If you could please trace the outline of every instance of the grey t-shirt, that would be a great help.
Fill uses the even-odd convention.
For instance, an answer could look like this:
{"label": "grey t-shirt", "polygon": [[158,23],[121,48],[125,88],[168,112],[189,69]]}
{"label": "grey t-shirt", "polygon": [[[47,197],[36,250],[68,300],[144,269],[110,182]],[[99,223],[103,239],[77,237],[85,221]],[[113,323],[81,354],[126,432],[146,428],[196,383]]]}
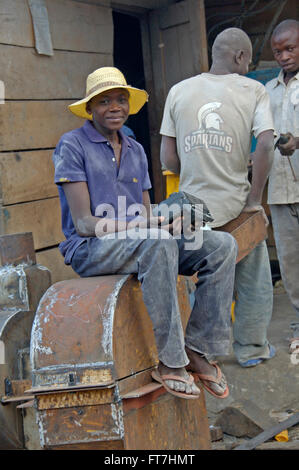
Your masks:
{"label": "grey t-shirt", "polygon": [[160,133],[164,135],[176,138],[178,154],[181,162],[180,183],[179,188],[204,200],[208,206],[214,218],[214,222],[209,225],[213,227],[221,226],[239,215],[245,205],[250,187],[247,167],[250,155],[252,135],[256,137],[263,131],[274,129],[269,98],[264,86],[259,82],[237,74],[218,75],[204,73],[175,84],[169,92],[165,105],[164,113]]}

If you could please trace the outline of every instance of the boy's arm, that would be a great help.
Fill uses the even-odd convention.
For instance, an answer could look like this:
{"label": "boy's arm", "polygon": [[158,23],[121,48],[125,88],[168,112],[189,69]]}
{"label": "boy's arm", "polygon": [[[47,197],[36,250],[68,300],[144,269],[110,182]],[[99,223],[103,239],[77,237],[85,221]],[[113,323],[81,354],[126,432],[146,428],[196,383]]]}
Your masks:
{"label": "boy's arm", "polygon": [[97,217],[92,215],[90,209],[90,198],[87,183],[85,182],[75,182],[71,183],[65,183],[62,185],[71,213],[73,222],[78,235],[84,237],[100,237],[109,233],[120,232],[132,228],[136,225],[140,227],[146,227],[150,224],[157,227],[163,218],[161,217],[151,217],[150,199],[147,190],[143,194],[143,198],[144,206],[148,208],[148,206],[150,211],[147,218],[142,223],[138,220],[134,221],[134,219],[130,222],[113,219]]}
{"label": "boy's arm", "polygon": [[[99,231],[100,225],[96,225],[103,219],[92,215],[90,209],[90,198],[87,183],[85,182],[75,182],[71,183],[64,183],[62,186],[70,209],[74,225],[79,236],[88,237],[100,236],[117,231],[121,231],[126,229],[127,225],[126,221],[116,221],[111,219],[105,218],[105,227],[102,227],[103,224],[101,224],[102,231]],[[96,227],[97,226],[97,233],[96,231]]]}

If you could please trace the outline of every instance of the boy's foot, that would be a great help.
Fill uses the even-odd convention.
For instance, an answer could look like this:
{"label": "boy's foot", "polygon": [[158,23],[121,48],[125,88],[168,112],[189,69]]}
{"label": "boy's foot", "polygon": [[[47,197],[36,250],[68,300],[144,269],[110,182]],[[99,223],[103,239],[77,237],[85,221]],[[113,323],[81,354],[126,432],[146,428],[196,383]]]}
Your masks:
{"label": "boy's foot", "polygon": [[203,385],[206,390],[214,396],[218,398],[225,398],[229,395],[229,391],[226,379],[224,375],[221,371],[219,367],[216,363],[210,363],[206,358],[206,357],[186,347],[186,352],[189,358],[190,362],[186,368],[186,369],[191,371],[197,374]]}
{"label": "boy's foot", "polygon": [[161,383],[166,389],[170,393],[176,396],[187,399],[195,399],[199,397],[200,393],[200,389],[195,385],[193,376],[188,373],[184,367],[180,368],[170,368],[166,366],[160,362],[157,369],[152,372],[153,379]]}

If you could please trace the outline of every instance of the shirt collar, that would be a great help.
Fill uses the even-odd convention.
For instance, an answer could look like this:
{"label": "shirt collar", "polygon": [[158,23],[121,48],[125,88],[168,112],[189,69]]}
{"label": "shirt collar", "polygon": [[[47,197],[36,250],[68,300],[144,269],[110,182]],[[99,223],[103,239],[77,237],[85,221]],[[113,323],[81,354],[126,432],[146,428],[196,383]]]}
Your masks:
{"label": "shirt collar", "polygon": [[[281,69],[277,77],[273,79],[272,86],[272,88],[274,88],[280,84],[281,84],[285,85],[284,80],[283,69]],[[291,80],[295,80],[293,79],[299,80],[299,70],[296,74]]]}
{"label": "shirt collar", "polygon": [[[89,140],[96,143],[107,142],[107,138],[105,137],[97,131],[90,120],[86,120],[83,126],[83,129]],[[123,142],[127,147],[131,147],[131,144],[129,140],[122,130],[120,130],[119,133],[121,138]]]}

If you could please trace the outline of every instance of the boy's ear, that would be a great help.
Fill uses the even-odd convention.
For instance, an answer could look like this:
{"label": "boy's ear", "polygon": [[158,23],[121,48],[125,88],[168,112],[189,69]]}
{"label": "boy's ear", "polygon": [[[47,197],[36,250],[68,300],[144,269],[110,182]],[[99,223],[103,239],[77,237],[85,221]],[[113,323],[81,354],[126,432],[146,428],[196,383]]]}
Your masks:
{"label": "boy's ear", "polygon": [[90,103],[90,102],[89,100],[86,104],[86,111],[88,114],[92,114]]}

